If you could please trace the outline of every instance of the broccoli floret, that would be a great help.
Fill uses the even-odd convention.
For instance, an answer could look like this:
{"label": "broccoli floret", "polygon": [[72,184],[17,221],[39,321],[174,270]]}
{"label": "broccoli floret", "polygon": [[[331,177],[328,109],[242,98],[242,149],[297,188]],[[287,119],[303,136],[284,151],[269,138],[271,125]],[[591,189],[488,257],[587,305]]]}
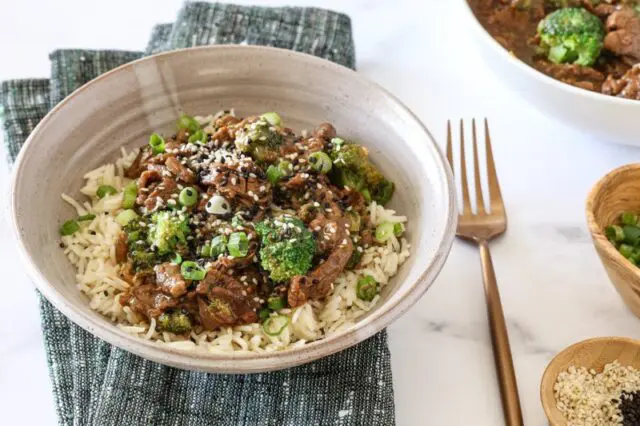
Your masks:
{"label": "broccoli floret", "polygon": [[314,237],[301,220],[290,216],[284,216],[258,223],[255,227],[256,231],[261,237],[260,260],[262,268],[269,272],[270,278],[277,282],[285,281],[297,275],[304,275],[311,267],[316,248]]}
{"label": "broccoli floret", "polygon": [[236,133],[235,144],[237,149],[252,156],[253,159],[259,162],[272,163],[278,159],[278,149],[283,141],[283,136],[279,133],[277,128],[273,125],[264,117],[260,117],[259,119],[247,125]]}
{"label": "broccoli floret", "polygon": [[186,236],[189,232],[189,228],[187,223],[187,219],[181,219],[170,212],[166,211],[156,212],[152,217],[152,223],[149,227],[149,231],[147,240],[150,245],[156,248],[157,253],[162,255],[176,250],[181,245],[186,244]]}
{"label": "broccoli floret", "polygon": [[394,191],[394,184],[390,181],[369,161],[368,154],[368,150],[364,147],[354,143],[349,143],[342,142],[333,145],[330,155],[335,166],[333,169],[331,176],[332,181],[342,187],[347,186],[363,193],[369,202],[370,198],[383,205],[389,201]]}
{"label": "broccoli floret", "polygon": [[599,18],[582,8],[560,8],[546,17],[538,24],[538,33],[540,37],[540,48],[547,56],[550,61],[556,63],[568,63],[589,66],[593,65],[599,56],[602,49],[605,32],[603,24]]}
{"label": "broccoli floret", "polygon": [[171,332],[179,334],[187,332],[191,330],[192,326],[191,320],[187,312],[180,310],[165,312],[158,317],[157,322],[160,329]]}

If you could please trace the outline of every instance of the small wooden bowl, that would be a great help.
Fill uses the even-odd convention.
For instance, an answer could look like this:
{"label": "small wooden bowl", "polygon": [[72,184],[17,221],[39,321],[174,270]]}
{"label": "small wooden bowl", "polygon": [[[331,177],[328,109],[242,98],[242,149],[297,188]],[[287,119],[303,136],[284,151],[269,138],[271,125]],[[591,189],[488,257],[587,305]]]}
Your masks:
{"label": "small wooden bowl", "polygon": [[616,248],[610,243],[604,234],[604,229],[609,225],[618,221],[621,213],[625,211],[640,212],[640,164],[631,164],[614,170],[602,178],[592,189],[588,197],[586,207],[587,222],[591,233],[596,250],[602,262],[611,281],[626,304],[635,315],[640,317],[640,268],[634,265],[620,254]]}
{"label": "small wooden bowl", "polygon": [[599,372],[603,370],[603,366],[616,360],[622,365],[640,369],[640,341],[622,337],[600,337],[586,340],[575,344],[567,348],[555,356],[546,368],[542,378],[540,395],[542,404],[550,425],[555,426],[566,425],[567,421],[557,407],[553,389],[557,379],[558,374],[573,366],[594,369]]}

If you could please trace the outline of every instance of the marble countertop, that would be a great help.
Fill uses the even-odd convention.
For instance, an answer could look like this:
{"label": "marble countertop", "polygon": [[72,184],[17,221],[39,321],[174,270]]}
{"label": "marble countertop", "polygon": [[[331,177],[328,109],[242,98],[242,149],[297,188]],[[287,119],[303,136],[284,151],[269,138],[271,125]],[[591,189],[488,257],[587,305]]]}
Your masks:
{"label": "marble countertop", "polygon": [[[605,144],[548,119],[503,86],[478,54],[474,41],[457,23],[461,18],[461,0],[323,1],[324,6],[344,11],[353,18],[359,71],[393,92],[423,120],[441,144],[444,140],[446,119],[490,117],[495,154],[509,218],[509,232],[491,247],[509,329],[525,420],[528,425],[546,424],[538,396],[540,376],[551,357],[569,344],[593,336],[620,335],[640,338],[640,321],[627,310],[609,282],[593,248],[585,225],[584,202],[590,186],[610,169],[640,159],[639,149]],[[486,316],[478,255],[474,248],[456,242],[444,270],[422,300],[389,329],[398,425],[492,425],[503,424]],[[48,51],[61,47],[143,49],[153,23],[173,20],[181,0],[112,0],[87,7],[85,2],[66,0],[53,3],[25,0],[4,5],[0,25],[0,79],[49,75]],[[3,272],[0,331],[0,404],[5,424],[53,425],[56,421],[41,335],[35,292],[20,266],[10,239],[5,218],[0,221],[0,268]],[[6,194],[9,173],[4,161],[0,161],[1,190]],[[307,0],[285,2],[302,5],[321,4]],[[283,4],[278,1],[240,3]]]}

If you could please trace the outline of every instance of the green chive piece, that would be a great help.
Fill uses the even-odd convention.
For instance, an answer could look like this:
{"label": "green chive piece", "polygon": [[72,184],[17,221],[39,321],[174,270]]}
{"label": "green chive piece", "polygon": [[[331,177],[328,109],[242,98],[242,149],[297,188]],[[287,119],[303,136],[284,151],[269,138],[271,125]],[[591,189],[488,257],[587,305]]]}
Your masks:
{"label": "green chive piece", "polygon": [[308,160],[311,165],[313,169],[321,173],[326,174],[332,169],[332,161],[330,157],[325,153],[321,151],[317,151],[319,152],[315,152],[309,156]]}
{"label": "green chive piece", "polygon": [[286,306],[286,304],[284,298],[279,296],[273,296],[268,298],[267,303],[268,308],[275,311],[282,309]]}
{"label": "green chive piece", "polygon": [[133,220],[137,219],[139,217],[135,211],[130,209],[128,209],[120,212],[115,218],[116,222],[122,226],[126,226],[127,224]]}
{"label": "green chive piece", "polygon": [[180,265],[183,261],[182,257],[179,253],[175,253],[175,255],[173,259],[172,258],[171,263],[178,265]]}
{"label": "green chive piece", "polygon": [[137,197],[137,184],[135,180],[126,185],[123,194],[123,208],[127,209],[131,209],[135,206],[135,202]]}
{"label": "green chive piece", "polygon": [[182,114],[179,119],[177,125],[179,129],[185,129],[192,135],[198,132],[201,128],[199,123],[192,117]]}
{"label": "green chive piece", "polygon": [[368,275],[358,280],[357,285],[357,290],[356,292],[359,299],[366,301],[372,301],[378,293],[378,288],[377,283],[373,277]]}
{"label": "green chive piece", "polygon": [[376,241],[383,243],[387,241],[394,233],[394,224],[389,222],[384,222],[376,227],[375,236]]}
{"label": "green chive piece", "polygon": [[404,233],[405,229],[404,225],[401,223],[395,223],[394,226],[393,232],[396,237],[399,237]]}
{"label": "green chive piece", "polygon": [[188,207],[192,206],[196,204],[198,200],[198,191],[191,187],[186,187],[179,193],[179,202],[184,206]]}
{"label": "green chive piece", "polygon": [[96,218],[96,215],[91,213],[84,215],[80,216],[76,219],[78,222],[87,221],[91,221]]}
{"label": "green chive piece", "polygon": [[277,315],[275,316],[271,316],[264,321],[263,326],[263,330],[267,335],[272,336],[277,336],[281,334],[288,326],[290,321],[288,317],[283,315]]}
{"label": "green chive piece", "polygon": [[229,240],[227,247],[230,255],[234,257],[243,257],[247,255],[249,247],[249,241],[246,233],[242,232],[235,232],[230,235]]}
{"label": "green chive piece", "polygon": [[100,185],[97,190],[95,195],[99,198],[103,198],[107,195],[112,195],[117,193],[117,189],[112,186],[108,185]]}
{"label": "green chive piece", "polygon": [[265,320],[269,318],[270,316],[271,311],[269,309],[265,308],[264,308],[259,311],[258,315],[260,319]]}
{"label": "green chive piece", "polygon": [[624,233],[624,242],[630,245],[635,246],[640,246],[640,228],[635,226],[626,225],[622,228]]}
{"label": "green chive piece", "polygon": [[621,244],[618,249],[621,254],[626,258],[631,258],[634,254],[635,250],[632,246],[625,244]]}
{"label": "green chive piece", "polygon": [[282,122],[281,118],[278,113],[272,112],[268,112],[263,114],[262,113],[261,117],[267,120],[271,125],[276,126],[280,126]]}
{"label": "green chive piece", "polygon": [[284,176],[277,166],[271,165],[267,168],[266,174],[267,178],[272,185],[274,185]]}
{"label": "green chive piece", "polygon": [[621,223],[624,225],[638,226],[638,216],[635,214],[631,212],[623,212],[621,215]]}
{"label": "green chive piece", "polygon": [[624,240],[624,233],[623,228],[617,225],[612,225],[605,228],[605,234],[608,239],[613,243],[618,243]]}
{"label": "green chive piece", "polygon": [[333,146],[336,147],[343,145],[345,143],[344,139],[343,139],[339,137],[334,137],[336,138],[332,138],[331,141],[330,141]]}
{"label": "green chive piece", "polygon": [[372,199],[370,192],[367,188],[365,188],[360,191],[363,196],[368,203],[369,203],[373,200]]}
{"label": "green chive piece", "polygon": [[71,235],[76,232],[81,228],[76,220],[68,220],[62,224],[59,231],[62,236],[66,236]]}
{"label": "green chive piece", "polygon": [[206,135],[202,130],[199,130],[193,134],[189,136],[188,140],[188,144],[189,143],[203,144],[207,142]]}
{"label": "green chive piece", "polygon": [[211,246],[210,244],[206,244],[200,248],[200,255],[203,257],[207,257],[205,258],[211,257]]}
{"label": "green chive piece", "polygon": [[206,275],[206,270],[200,266],[196,262],[190,261],[184,261],[181,265],[181,273],[184,278],[190,280],[194,280],[196,281],[204,279]]}
{"label": "green chive piece", "polygon": [[227,239],[225,235],[218,235],[211,240],[211,247],[210,256],[216,258],[226,252],[227,244]]}
{"label": "green chive piece", "polygon": [[150,137],[149,142],[150,147],[151,145],[153,155],[156,155],[165,152],[165,141],[163,137],[157,133],[153,133]]}

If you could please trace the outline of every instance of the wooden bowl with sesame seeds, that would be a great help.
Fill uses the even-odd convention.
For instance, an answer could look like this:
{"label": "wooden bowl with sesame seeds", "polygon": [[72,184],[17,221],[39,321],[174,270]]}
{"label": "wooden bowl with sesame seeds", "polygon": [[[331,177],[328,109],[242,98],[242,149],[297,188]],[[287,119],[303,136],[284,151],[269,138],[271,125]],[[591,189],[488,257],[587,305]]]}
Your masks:
{"label": "wooden bowl with sesame seeds", "polygon": [[592,189],[587,199],[586,212],[588,226],[597,252],[611,281],[627,306],[636,316],[640,317],[640,268],[633,264],[621,254],[605,235],[605,228],[618,220],[621,214],[626,211],[640,212],[640,164],[632,164],[615,169],[602,178]]}
{"label": "wooden bowl with sesame seeds", "polygon": [[605,365],[617,361],[623,366],[630,366],[636,369],[640,369],[640,341],[622,337],[600,337],[581,341],[565,349],[555,356],[547,367],[542,377],[540,395],[543,407],[550,424],[554,426],[566,425],[568,421],[557,406],[554,388],[559,374],[573,366],[578,367],[584,367],[588,370],[602,371]]}

